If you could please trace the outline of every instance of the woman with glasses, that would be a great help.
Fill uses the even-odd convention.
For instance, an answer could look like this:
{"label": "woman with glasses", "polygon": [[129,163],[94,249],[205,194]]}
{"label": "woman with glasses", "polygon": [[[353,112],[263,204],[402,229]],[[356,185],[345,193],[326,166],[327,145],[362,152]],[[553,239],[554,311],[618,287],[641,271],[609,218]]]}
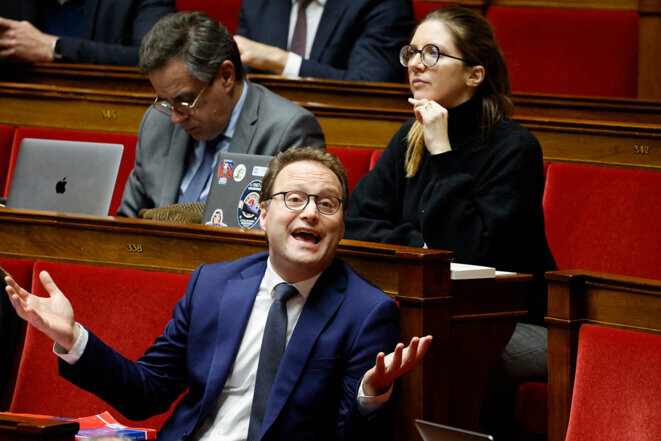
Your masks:
{"label": "woman with glasses", "polygon": [[[454,252],[456,262],[490,266],[502,270],[535,274],[538,285],[528,299],[529,321],[542,324],[546,308],[546,296],[543,273],[556,267],[546,242],[541,201],[544,183],[541,146],[533,135],[510,119],[513,110],[508,74],[503,55],[494,41],[492,28],[484,17],[462,7],[448,6],[431,11],[417,26],[409,43],[400,51],[400,62],[406,67],[413,97],[409,99],[413,116],[394,136],[374,167],[358,184],[352,193],[346,220],[345,238],[448,250]],[[543,328],[534,325],[530,334],[524,337],[524,346],[540,344],[528,353],[538,355],[539,369],[532,376],[545,377],[546,334]]]}

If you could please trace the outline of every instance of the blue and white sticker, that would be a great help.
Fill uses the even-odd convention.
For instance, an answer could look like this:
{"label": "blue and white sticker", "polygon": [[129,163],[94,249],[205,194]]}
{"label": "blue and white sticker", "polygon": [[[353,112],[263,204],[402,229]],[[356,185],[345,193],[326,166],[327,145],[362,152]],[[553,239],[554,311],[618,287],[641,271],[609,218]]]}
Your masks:
{"label": "blue and white sticker", "polygon": [[229,159],[224,159],[219,166],[218,171],[218,183],[224,185],[226,184],[232,175],[233,171],[234,171],[235,165],[234,161]]}
{"label": "blue and white sticker", "polygon": [[261,180],[252,180],[244,190],[238,204],[237,215],[239,226],[243,228],[253,228],[259,219],[260,209],[259,205],[261,188]]}

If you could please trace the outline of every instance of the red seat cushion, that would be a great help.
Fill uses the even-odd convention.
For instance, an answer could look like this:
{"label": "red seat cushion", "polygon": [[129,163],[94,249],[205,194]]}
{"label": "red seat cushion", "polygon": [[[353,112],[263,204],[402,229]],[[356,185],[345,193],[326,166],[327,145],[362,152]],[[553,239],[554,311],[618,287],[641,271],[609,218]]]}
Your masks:
{"label": "red seat cushion", "polygon": [[12,126],[0,125],[0,194],[4,195],[4,191],[6,182],[10,159],[12,146],[12,141],[15,128]]}
{"label": "red seat cushion", "polygon": [[370,162],[373,151],[372,149],[352,148],[327,147],[327,151],[336,155],[345,168],[346,169],[349,186],[349,191],[351,192],[357,183],[370,169]]}
{"label": "red seat cushion", "polygon": [[216,19],[225,26],[230,33],[235,34],[238,27],[239,15],[241,4],[241,0],[176,0],[176,6],[179,11],[189,10],[194,11],[201,11]]}
{"label": "red seat cushion", "polygon": [[522,384],[518,387],[515,398],[515,413],[516,419],[521,425],[524,432],[530,434],[548,434],[548,383],[542,382],[534,382],[530,381]]}
{"label": "red seat cushion", "polygon": [[584,324],[580,330],[575,380],[573,390],[569,423],[566,441],[595,441],[600,440],[637,441],[658,441],[661,431],[661,335],[651,334]]}
{"label": "red seat cushion", "polygon": [[127,179],[134,166],[137,136],[132,134],[55,129],[47,128],[37,128],[19,127],[15,131],[4,196],[7,197],[11,182],[11,180],[18,156],[22,139],[27,138],[52,139],[60,140],[115,143],[124,145],[124,149],[112,198],[109,210],[109,215],[115,215],[120,205]]}
{"label": "red seat cushion", "polygon": [[661,217],[661,173],[649,171],[600,167],[575,164],[552,163],[548,166],[543,203],[548,243],[559,269],[581,269],[661,280],[661,230],[658,226],[658,221]]}
{"label": "red seat cushion", "polygon": [[[137,359],[164,330],[175,304],[184,294],[189,275],[51,262],[37,262],[34,267],[33,292],[41,296],[47,295],[37,276],[43,270],[47,270],[74,307],[76,321],[87,327],[105,342],[130,359]],[[94,415],[107,410],[121,423],[133,426],[159,429],[170,412],[139,422],[128,420],[103,401],[89,393],[77,388],[58,376],[58,359],[52,352],[53,341],[29,325],[10,412],[33,413],[69,417],[80,417]]]}
{"label": "red seat cushion", "polygon": [[638,62],[638,13],[634,11],[621,11],[588,9],[534,8],[493,6],[488,9],[487,17],[494,27],[496,40],[504,53],[508,67],[513,91],[555,94],[636,98],[637,94]]}

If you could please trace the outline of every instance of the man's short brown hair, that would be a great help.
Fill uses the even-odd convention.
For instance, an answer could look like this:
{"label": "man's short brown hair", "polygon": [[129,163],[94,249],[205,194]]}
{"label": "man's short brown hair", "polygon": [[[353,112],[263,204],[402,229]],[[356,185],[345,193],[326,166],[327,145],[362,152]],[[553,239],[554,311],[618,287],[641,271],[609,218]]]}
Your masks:
{"label": "man's short brown hair", "polygon": [[336,156],[328,152],[322,147],[293,147],[285,151],[278,153],[275,157],[269,164],[268,170],[262,181],[262,189],[260,195],[260,201],[268,201],[272,196],[273,186],[277,176],[283,168],[292,163],[303,161],[310,161],[319,163],[332,171],[338,178],[342,187],[342,196],[343,212],[346,213],[348,209],[349,197],[349,192],[348,181],[345,169],[342,164]]}

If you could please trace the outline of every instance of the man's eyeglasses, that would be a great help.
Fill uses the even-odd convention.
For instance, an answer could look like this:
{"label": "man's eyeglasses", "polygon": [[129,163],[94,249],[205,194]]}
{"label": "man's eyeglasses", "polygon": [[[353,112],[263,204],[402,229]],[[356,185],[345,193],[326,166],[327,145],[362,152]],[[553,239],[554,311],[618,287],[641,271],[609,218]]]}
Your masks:
{"label": "man's eyeglasses", "polygon": [[207,89],[208,85],[205,85],[200,91],[192,102],[188,102],[180,100],[175,100],[172,104],[168,100],[157,97],[152,105],[159,111],[169,116],[171,115],[173,109],[177,111],[177,113],[189,116],[193,115],[195,112],[195,107],[203,93]]}
{"label": "man's eyeglasses", "polygon": [[311,198],[315,198],[315,205],[320,214],[331,216],[337,213],[343,201],[335,196],[324,194],[319,195],[313,194],[308,194],[302,191],[284,191],[273,194],[269,199],[273,199],[275,196],[282,195],[285,206],[292,211],[301,211],[306,208]]}
{"label": "man's eyeglasses", "polygon": [[433,67],[438,61],[441,56],[442,56],[458,60],[463,62],[469,66],[475,66],[474,62],[458,57],[446,54],[439,49],[436,45],[430,44],[426,44],[421,49],[417,49],[410,45],[404,45],[400,51],[400,62],[403,66],[407,67],[416,54],[420,54],[422,63],[428,67]]}

